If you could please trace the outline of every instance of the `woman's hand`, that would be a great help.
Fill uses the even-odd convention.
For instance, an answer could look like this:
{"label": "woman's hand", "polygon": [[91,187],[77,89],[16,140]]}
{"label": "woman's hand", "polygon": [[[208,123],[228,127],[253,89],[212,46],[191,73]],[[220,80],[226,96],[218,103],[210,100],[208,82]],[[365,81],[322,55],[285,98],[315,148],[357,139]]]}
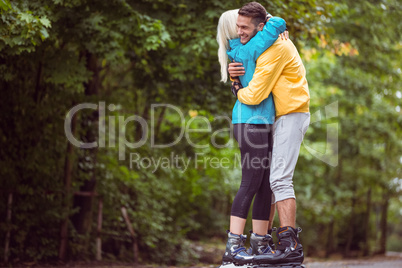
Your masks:
{"label": "woman's hand", "polygon": [[237,62],[231,62],[233,63],[229,63],[228,71],[230,75],[232,78],[233,79],[234,77],[241,76],[245,74],[245,70],[242,64],[243,63]]}
{"label": "woman's hand", "polygon": [[267,14],[266,18],[266,22],[268,22],[270,18],[274,17],[270,14]]}
{"label": "woman's hand", "polygon": [[240,89],[243,88],[243,87],[239,79],[237,78],[235,78],[233,82],[232,80],[232,82],[231,90],[233,94],[237,99],[237,94]]}
{"label": "woman's hand", "polygon": [[289,33],[286,29],[283,33],[279,34],[279,38],[280,36],[282,40],[285,39],[286,41],[289,37]]}
{"label": "woman's hand", "polygon": [[232,86],[236,83],[234,82],[239,83],[240,83],[240,82],[239,78],[235,77],[234,79],[233,77]]}

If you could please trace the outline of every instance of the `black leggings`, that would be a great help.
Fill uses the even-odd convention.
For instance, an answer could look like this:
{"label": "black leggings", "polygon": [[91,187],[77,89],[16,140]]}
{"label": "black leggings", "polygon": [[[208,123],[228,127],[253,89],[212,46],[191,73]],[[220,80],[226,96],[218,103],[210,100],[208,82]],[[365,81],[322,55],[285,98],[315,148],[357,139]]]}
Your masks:
{"label": "black leggings", "polygon": [[246,219],[253,199],[255,196],[253,207],[252,218],[256,220],[268,220],[270,213],[272,194],[269,181],[271,158],[273,143],[273,125],[265,124],[234,124],[234,135],[239,145],[241,154],[242,178],[240,187],[234,199],[232,206],[231,215]]}

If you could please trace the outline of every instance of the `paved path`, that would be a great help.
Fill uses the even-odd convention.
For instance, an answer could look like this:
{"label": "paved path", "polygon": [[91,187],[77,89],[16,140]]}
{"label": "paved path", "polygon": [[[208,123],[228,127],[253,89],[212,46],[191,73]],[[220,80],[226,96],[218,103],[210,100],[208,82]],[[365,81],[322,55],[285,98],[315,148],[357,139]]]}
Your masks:
{"label": "paved path", "polygon": [[385,262],[379,261],[374,262],[372,261],[347,261],[325,262],[316,262],[308,264],[306,264],[306,268],[327,268],[325,267],[332,268],[385,268],[402,268],[402,260],[396,260],[392,261],[383,261]]}
{"label": "paved path", "polygon": [[[307,258],[306,259],[304,264],[306,268],[375,268],[402,268],[402,253],[387,252],[386,256],[369,258],[365,259],[360,259],[342,260],[336,261],[332,260],[328,261],[317,261],[313,259]],[[83,262],[81,263],[73,263],[62,265],[56,266],[46,265],[34,266],[37,267],[44,267],[48,268],[52,267],[59,268],[57,267],[94,268],[129,268],[127,267],[136,268],[176,268],[172,266],[141,265],[123,264],[119,265],[114,263],[100,262],[91,262],[89,263]],[[219,265],[213,265],[209,264],[207,265],[186,266],[176,267],[177,268],[215,268]],[[235,266],[231,267],[229,266],[225,268],[242,268],[242,266]],[[28,266],[13,266],[16,267],[22,267],[26,268]],[[0,268],[4,267],[0,265]]]}
{"label": "paved path", "polygon": [[365,260],[366,259],[358,260],[344,260],[338,261],[318,262],[314,261],[305,263],[306,268],[364,268],[402,268],[402,257],[401,253],[390,253],[385,257],[381,257],[373,258]]}
{"label": "paved path", "polygon": [[[341,260],[337,261],[315,261],[311,259],[307,259],[303,265],[307,268],[367,268],[402,268],[402,257],[401,253],[397,253],[397,255],[391,255],[381,257],[377,257],[362,259]],[[250,266],[241,266],[227,265],[224,267],[220,266],[220,268],[250,268]],[[189,267],[192,268],[216,268],[212,266],[207,267]]]}

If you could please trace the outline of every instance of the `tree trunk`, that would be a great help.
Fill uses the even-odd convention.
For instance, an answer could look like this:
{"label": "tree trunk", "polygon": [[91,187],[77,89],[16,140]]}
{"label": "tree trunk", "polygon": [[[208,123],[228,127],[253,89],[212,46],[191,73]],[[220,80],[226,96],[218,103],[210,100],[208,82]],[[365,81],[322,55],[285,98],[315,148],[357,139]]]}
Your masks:
{"label": "tree trunk", "polygon": [[11,191],[8,195],[7,206],[7,214],[6,218],[7,230],[5,239],[4,256],[4,262],[7,263],[8,263],[9,252],[9,248],[11,233],[11,224],[12,210],[13,194]]}
{"label": "tree trunk", "polygon": [[327,238],[326,246],[325,257],[328,258],[332,252],[333,250],[333,243],[334,231],[334,227],[335,221],[333,217],[332,217],[331,221],[328,227],[328,231]]}
{"label": "tree trunk", "polygon": [[[326,244],[325,255],[327,259],[333,251],[334,249],[336,239],[334,238],[335,220],[334,215],[332,215],[330,223],[328,227],[328,231]],[[337,190],[341,182],[342,178],[342,161],[340,158],[339,161],[338,170],[336,176],[334,177],[335,191]],[[334,192],[331,196],[333,197],[332,202],[332,207],[335,208],[337,204],[337,200]],[[330,169],[327,165],[326,169],[326,173],[329,174],[330,170]]]}
{"label": "tree trunk", "polygon": [[[144,133],[142,133],[142,126],[139,124],[137,124],[135,138],[136,141],[143,139],[144,137],[143,138]],[[147,104],[149,103],[145,103],[145,106],[142,114],[142,118],[147,121],[149,118],[149,113],[150,105]]]}
{"label": "tree trunk", "polygon": [[164,115],[166,111],[166,107],[165,105],[162,109],[162,110],[159,115],[156,128],[155,131],[155,138],[159,136],[160,129],[164,116]]}
{"label": "tree trunk", "polygon": [[135,232],[130,220],[128,216],[127,209],[124,207],[122,207],[121,210],[123,217],[126,223],[128,229],[132,237],[133,243],[133,249],[134,263],[137,263],[139,258],[139,255],[138,244]]}
{"label": "tree trunk", "polygon": [[96,250],[96,260],[98,261],[102,260],[102,245],[101,238],[102,226],[103,216],[102,218],[103,212],[103,201],[101,197],[100,196],[98,203],[98,214],[97,231]]}
{"label": "tree trunk", "polygon": [[[73,155],[73,145],[68,141],[67,146],[64,168],[64,191],[63,208],[64,218],[61,224],[60,236],[59,259],[64,261],[66,260],[68,240],[68,226],[69,218],[71,203],[71,191],[72,177]],[[71,121],[71,130],[74,136],[76,130],[77,117],[75,113]]]}
{"label": "tree trunk", "polygon": [[353,192],[354,194],[352,199],[351,210],[351,216],[350,223],[348,228],[349,232],[347,240],[347,243],[345,247],[345,251],[344,253],[346,257],[350,256],[350,252],[352,243],[355,233],[354,231],[355,227],[355,209],[357,201],[356,192],[356,183],[353,187]]}
{"label": "tree trunk", "polygon": [[364,223],[364,242],[363,255],[368,257],[370,249],[369,246],[370,223],[371,207],[371,188],[369,188],[369,190],[367,192],[366,211]]}
{"label": "tree trunk", "polygon": [[[89,240],[89,236],[91,229],[93,218],[93,204],[94,195],[74,195],[74,207],[78,209],[78,213],[73,216],[72,219],[74,226],[79,234],[87,235],[84,242],[83,240],[84,249],[84,253],[88,252]],[[90,149],[82,149],[80,153],[81,155],[79,162],[82,163],[80,173],[84,175],[88,175],[89,179],[85,180],[80,188],[80,192],[85,192],[94,193],[96,186],[97,179],[96,175],[97,155],[97,148]],[[92,79],[87,83],[85,85],[85,95],[92,101],[98,98],[93,98],[98,95],[101,84],[99,77],[100,67],[97,59],[94,55],[86,51],[83,55],[87,61],[87,69],[93,73]],[[98,126],[99,122],[99,111],[94,111],[89,114],[87,114],[81,118],[81,126],[84,133],[80,139],[86,142],[91,142],[99,140],[98,136],[99,132]]]}
{"label": "tree trunk", "polygon": [[383,198],[384,203],[383,201],[381,212],[380,229],[381,236],[380,237],[380,248],[378,252],[380,254],[385,254],[386,250],[387,234],[387,215],[389,203],[389,197],[387,193],[385,191]]}
{"label": "tree trunk", "polygon": [[39,64],[37,71],[36,82],[35,88],[35,92],[34,99],[37,105],[40,102],[41,94],[40,95],[41,87],[41,82],[42,78],[43,66],[42,61],[40,61]]}

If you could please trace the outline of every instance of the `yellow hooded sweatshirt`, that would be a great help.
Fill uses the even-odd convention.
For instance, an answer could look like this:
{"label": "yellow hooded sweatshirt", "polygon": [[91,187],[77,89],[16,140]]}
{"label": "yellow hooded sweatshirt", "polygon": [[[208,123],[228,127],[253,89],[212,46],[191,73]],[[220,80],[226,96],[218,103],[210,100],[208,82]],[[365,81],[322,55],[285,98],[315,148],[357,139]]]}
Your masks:
{"label": "yellow hooded sweatshirt", "polygon": [[239,101],[245,104],[252,105],[257,105],[267,98],[272,91],[275,105],[276,115],[277,118],[286,114],[300,112],[304,113],[309,112],[309,102],[310,98],[309,94],[308,85],[306,78],[306,72],[304,66],[296,48],[290,40],[283,40],[279,37],[276,42],[262,54],[258,57],[256,68],[253,77],[248,86],[239,90],[237,96]]}

